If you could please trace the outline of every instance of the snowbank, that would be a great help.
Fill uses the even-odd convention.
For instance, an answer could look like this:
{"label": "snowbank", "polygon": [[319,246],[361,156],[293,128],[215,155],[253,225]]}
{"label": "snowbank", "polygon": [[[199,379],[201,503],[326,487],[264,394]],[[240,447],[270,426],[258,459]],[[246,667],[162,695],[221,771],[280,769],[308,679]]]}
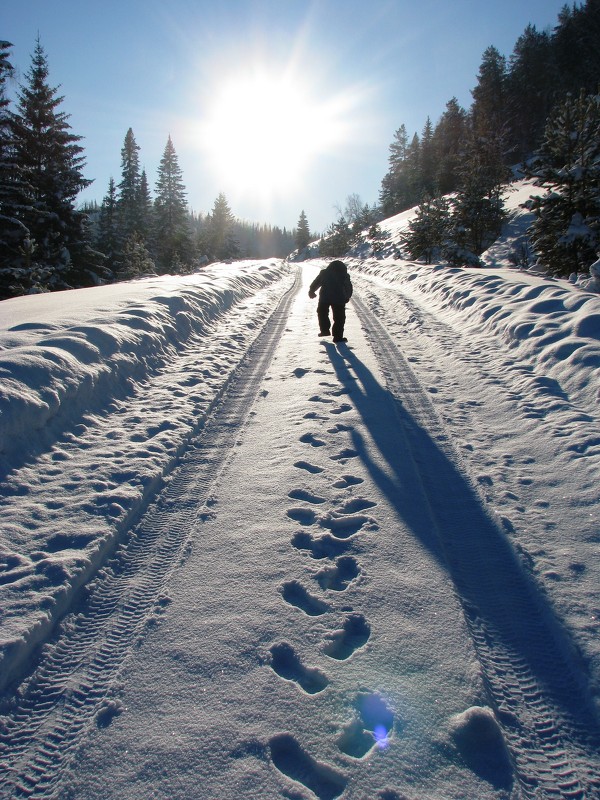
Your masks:
{"label": "snowbank", "polygon": [[0,452],[8,453],[23,447],[25,438],[31,444],[34,436],[42,435],[47,438],[49,425],[53,430],[84,410],[104,406],[111,398],[127,396],[133,382],[147,378],[184,346],[191,336],[201,334],[211,322],[238,302],[281,276],[281,264],[277,262],[241,263],[234,265],[215,265],[193,276],[152,278],[97,288],[18,298],[2,302],[0,314]]}
{"label": "snowbank", "polygon": [[293,277],[287,264],[276,260],[211,266],[192,276],[162,276],[97,288],[10,299],[0,304],[0,506],[4,520],[0,536],[0,688],[14,677],[31,652],[72,604],[75,593],[93,576],[165,480],[192,435],[198,430]]}
{"label": "snowbank", "polygon": [[353,270],[408,294],[424,296],[428,305],[459,319],[462,327],[483,328],[503,339],[514,352],[516,358],[534,363],[576,397],[591,405],[600,402],[600,296],[580,290],[568,282],[540,277],[510,269],[488,270],[419,265],[412,262],[370,261],[350,261]]}

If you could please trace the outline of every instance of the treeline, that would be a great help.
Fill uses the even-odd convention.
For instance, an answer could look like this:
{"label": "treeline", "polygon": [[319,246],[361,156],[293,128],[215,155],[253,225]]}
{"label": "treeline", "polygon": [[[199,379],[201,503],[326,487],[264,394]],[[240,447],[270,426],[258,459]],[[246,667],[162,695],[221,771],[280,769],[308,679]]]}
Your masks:
{"label": "treeline", "polygon": [[[552,273],[563,275],[586,270],[596,259],[600,241],[600,119],[598,112],[600,73],[600,0],[588,0],[582,6],[563,7],[553,32],[539,31],[530,24],[517,41],[508,60],[492,45],[484,53],[468,111],[453,97],[435,126],[428,117],[421,132],[410,137],[404,124],[397,129],[389,149],[389,169],[382,181],[378,209],[364,209],[363,229],[367,228],[375,251],[380,237],[375,222],[418,205],[416,217],[410,224],[404,243],[410,256],[428,261],[440,257],[457,264],[479,264],[479,255],[497,238],[505,217],[502,195],[514,167],[520,165],[522,175],[536,179],[544,193],[529,205],[537,216],[530,232],[533,251],[525,243],[521,252],[514,254],[515,262],[526,265],[537,258]],[[348,212],[343,212],[328,231],[320,249],[326,254],[343,255],[357,240],[357,233]]]}
{"label": "treeline", "polygon": [[121,153],[121,175],[118,183],[111,179],[102,203],[76,208],[76,196],[92,182],[83,177],[84,158],[79,136],[72,133],[67,115],[59,109],[63,99],[49,83],[47,57],[38,39],[24,85],[20,87],[15,110],[11,110],[5,87],[13,72],[10,57],[11,43],[0,41],[0,299],[31,293],[85,287],[146,274],[186,273],[212,261],[242,258],[285,257],[304,240],[305,232],[249,223],[234,218],[225,196],[219,194],[210,213],[199,216],[189,211],[184,183],[175,148],[169,135],[157,172],[152,195],[148,178],[140,164],[139,149],[132,128],[127,131]]}
{"label": "treeline", "polygon": [[530,24],[517,41],[508,61],[493,45],[484,52],[468,112],[453,97],[435,126],[428,118],[421,133],[409,138],[404,124],[396,132],[390,148],[389,169],[382,182],[380,197],[382,215],[390,216],[419,204],[416,219],[410,224],[405,243],[411,257],[428,260],[441,255],[452,263],[478,263],[478,256],[498,235],[505,217],[501,194],[514,166],[521,165],[522,175],[536,179],[545,192],[529,205],[537,216],[530,232],[533,249],[515,253],[515,261],[524,265],[536,258],[553,273],[563,275],[586,270],[596,260],[600,239],[600,120],[597,95],[600,79],[600,0],[589,0],[581,6],[563,7],[553,32],[539,31]]}

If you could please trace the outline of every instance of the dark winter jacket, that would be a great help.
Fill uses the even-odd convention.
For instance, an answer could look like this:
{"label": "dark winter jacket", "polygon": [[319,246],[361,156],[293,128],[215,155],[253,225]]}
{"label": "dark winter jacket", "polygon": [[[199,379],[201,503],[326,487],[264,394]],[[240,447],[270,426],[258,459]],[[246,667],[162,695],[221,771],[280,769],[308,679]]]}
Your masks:
{"label": "dark winter jacket", "polygon": [[311,284],[309,288],[309,296],[314,297],[317,289],[320,289],[319,299],[319,303],[337,305],[344,305],[350,300],[353,291],[353,287],[345,264],[341,261],[337,260],[331,262],[326,268],[322,270]]}

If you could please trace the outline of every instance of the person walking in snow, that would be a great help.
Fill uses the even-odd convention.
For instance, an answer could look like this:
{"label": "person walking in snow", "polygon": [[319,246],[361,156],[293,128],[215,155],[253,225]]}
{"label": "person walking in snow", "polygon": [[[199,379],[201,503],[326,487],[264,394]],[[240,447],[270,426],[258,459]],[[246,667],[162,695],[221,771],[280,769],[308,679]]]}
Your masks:
{"label": "person walking in snow", "polygon": [[[344,330],[346,315],[345,307],[352,295],[353,288],[346,265],[341,260],[334,260],[324,269],[320,272],[309,288],[309,298],[315,298],[317,289],[320,289],[317,309],[317,313],[320,329],[319,336],[328,336],[332,333],[334,342],[344,342],[348,340],[344,336]],[[330,307],[332,312],[333,322],[333,327],[331,327],[329,312]]]}

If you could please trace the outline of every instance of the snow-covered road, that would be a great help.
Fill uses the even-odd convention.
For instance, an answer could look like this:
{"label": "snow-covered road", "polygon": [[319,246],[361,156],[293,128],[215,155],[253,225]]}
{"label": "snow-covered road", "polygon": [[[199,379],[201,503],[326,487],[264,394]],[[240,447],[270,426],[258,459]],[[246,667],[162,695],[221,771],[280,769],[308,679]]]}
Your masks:
{"label": "snow-covered road", "polygon": [[[348,310],[347,346],[316,338],[315,304],[306,295],[319,263],[309,263],[231,306],[210,329],[208,339],[179,354],[133,398],[81,426],[72,450],[64,440],[46,456],[63,488],[68,464],[74,489],[94,479],[125,535],[16,695],[7,692],[0,735],[5,797],[74,798],[332,799],[600,797],[596,646],[591,635],[597,585],[597,415],[585,384],[560,395],[556,379],[543,375],[491,333],[426,303],[407,285],[399,289],[355,263],[356,297]],[[50,527],[64,518],[71,548],[54,538],[68,571],[78,545],[70,525],[86,508],[58,509],[23,476],[27,463],[10,473],[6,485],[28,485],[25,500]],[[120,446],[132,474],[147,474],[132,501],[106,450]],[[136,461],[126,449],[124,433],[141,447]],[[214,368],[201,380],[203,346]],[[568,521],[578,536],[559,536]],[[39,488],[52,493],[52,477]],[[171,450],[173,467],[161,468]]]}

